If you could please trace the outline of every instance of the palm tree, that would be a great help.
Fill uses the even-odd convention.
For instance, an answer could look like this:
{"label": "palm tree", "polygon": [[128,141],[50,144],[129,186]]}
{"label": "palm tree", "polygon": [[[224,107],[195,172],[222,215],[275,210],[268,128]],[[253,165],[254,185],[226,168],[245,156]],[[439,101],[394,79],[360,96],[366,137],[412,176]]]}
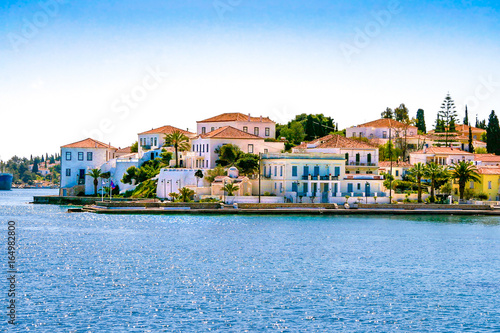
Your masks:
{"label": "palm tree", "polygon": [[239,190],[239,187],[231,183],[227,183],[223,188],[223,190],[227,192],[227,196],[233,196],[235,192]]}
{"label": "palm tree", "polygon": [[190,149],[189,138],[181,132],[177,130],[170,134],[166,134],[165,137],[165,146],[173,146],[175,150],[176,168],[179,168],[178,153],[180,151],[186,151]]}
{"label": "palm tree", "polygon": [[94,193],[96,197],[97,196],[98,178],[102,177],[102,173],[100,169],[92,169],[85,175],[87,175],[93,178],[94,189]]}
{"label": "palm tree", "polygon": [[430,198],[431,202],[435,202],[435,190],[437,181],[448,178],[449,176],[447,170],[442,166],[435,163],[436,162],[432,162],[424,166],[424,176],[431,181],[431,196]]}
{"label": "palm tree", "polygon": [[425,167],[423,163],[416,163],[413,167],[408,170],[409,174],[415,178],[418,188],[418,203],[422,203],[422,189],[421,185],[422,185],[421,181],[425,174]]}
{"label": "palm tree", "polygon": [[467,182],[470,181],[480,182],[480,177],[477,172],[477,168],[474,166],[472,162],[466,161],[460,161],[454,164],[451,169],[451,177],[458,180],[459,188],[460,200],[463,200],[465,187]]}
{"label": "palm tree", "polygon": [[186,187],[184,187],[179,190],[180,197],[179,198],[181,202],[189,202],[194,194],[195,192],[192,190]]}

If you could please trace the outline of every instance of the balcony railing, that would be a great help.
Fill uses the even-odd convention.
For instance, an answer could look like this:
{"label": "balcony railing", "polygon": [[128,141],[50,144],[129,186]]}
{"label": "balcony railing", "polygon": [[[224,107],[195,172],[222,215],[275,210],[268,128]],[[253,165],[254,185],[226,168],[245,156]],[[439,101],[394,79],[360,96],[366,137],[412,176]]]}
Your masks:
{"label": "balcony railing", "polygon": [[338,176],[327,175],[323,176],[303,175],[302,178],[302,180],[338,180]]}

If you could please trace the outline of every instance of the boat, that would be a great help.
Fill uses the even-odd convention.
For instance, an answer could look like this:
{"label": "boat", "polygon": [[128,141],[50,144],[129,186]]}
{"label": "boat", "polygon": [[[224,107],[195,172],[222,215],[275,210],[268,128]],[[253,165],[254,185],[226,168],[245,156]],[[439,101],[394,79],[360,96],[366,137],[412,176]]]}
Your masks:
{"label": "boat", "polygon": [[0,190],[7,190],[5,191],[11,190],[12,185],[13,175],[9,173],[0,173]]}

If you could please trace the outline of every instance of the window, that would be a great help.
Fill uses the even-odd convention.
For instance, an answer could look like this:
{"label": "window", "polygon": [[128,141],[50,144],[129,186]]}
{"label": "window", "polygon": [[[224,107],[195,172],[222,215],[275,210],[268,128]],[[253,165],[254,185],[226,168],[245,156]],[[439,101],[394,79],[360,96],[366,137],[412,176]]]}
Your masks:
{"label": "window", "polygon": [[254,135],[258,136],[259,134],[259,128],[258,127],[254,127]]}
{"label": "window", "polygon": [[363,138],[363,133],[361,131],[359,134],[360,139],[362,136]]}
{"label": "window", "polygon": [[268,149],[266,149],[268,148],[264,149],[264,153],[267,154],[268,153]]}
{"label": "window", "polygon": [[69,176],[67,177],[71,176],[71,169],[67,168],[69,169],[66,169],[66,176]]}
{"label": "window", "polygon": [[359,183],[357,183],[357,189],[360,190],[361,188],[361,184]]}
{"label": "window", "polygon": [[367,163],[370,164],[371,164],[371,154],[369,154],[371,153],[367,154]]}
{"label": "window", "polygon": [[315,177],[319,176],[320,167],[318,166],[314,166],[314,175]]}
{"label": "window", "polygon": [[157,142],[158,144],[157,139],[155,136],[154,141],[154,145],[157,146]]}
{"label": "window", "polygon": [[202,152],[205,152],[205,145],[202,145]]}
{"label": "window", "polygon": [[82,152],[78,152],[78,161],[83,161],[84,159],[84,153]]}
{"label": "window", "polygon": [[211,131],[214,131],[215,129],[215,127],[211,127]]}
{"label": "window", "polygon": [[335,169],[335,174],[334,174],[337,178],[340,174],[340,167],[336,166]]}
{"label": "window", "polygon": [[309,174],[309,166],[304,166],[303,169],[303,174],[304,176],[308,176]]}
{"label": "window", "polygon": [[383,138],[387,138],[387,132],[385,131],[383,131]]}
{"label": "window", "polygon": [[206,151],[209,152],[209,144],[206,144]]}
{"label": "window", "polygon": [[274,175],[276,178],[277,174],[277,166],[274,166]]}
{"label": "window", "polygon": [[348,152],[347,154],[346,152],[345,155],[346,164],[348,164],[349,156]]}
{"label": "window", "polygon": [[472,180],[470,183],[470,189],[474,189],[474,183]]}
{"label": "window", "polygon": [[248,153],[254,153],[254,148],[253,144],[248,144]]}
{"label": "window", "polygon": [[202,134],[205,134],[206,132],[206,128],[204,127],[202,127]]}
{"label": "window", "polygon": [[71,152],[66,152],[66,160],[69,161],[70,161],[72,157],[71,154],[72,156]]}
{"label": "window", "polygon": [[267,127],[265,129],[265,136],[270,136],[270,129],[271,128]]}
{"label": "window", "polygon": [[352,137],[356,137],[356,133],[354,131],[352,134]]}
{"label": "window", "polygon": [[297,177],[298,172],[297,171],[298,167],[297,169],[297,166],[292,166],[292,177]]}
{"label": "window", "polygon": [[360,155],[358,152],[356,155],[356,163],[359,164],[360,162]]}
{"label": "window", "polygon": [[87,152],[87,161],[92,161],[93,159],[93,153],[91,152]]}
{"label": "window", "polygon": [[395,175],[396,177],[399,176],[399,170],[395,170]]}
{"label": "window", "polygon": [[488,189],[492,189],[492,182],[490,181],[488,181]]}
{"label": "window", "polygon": [[248,127],[246,126],[243,127],[243,132],[249,133],[248,132]]}
{"label": "window", "polygon": [[280,177],[284,176],[283,175],[283,166],[281,166],[280,169]]}

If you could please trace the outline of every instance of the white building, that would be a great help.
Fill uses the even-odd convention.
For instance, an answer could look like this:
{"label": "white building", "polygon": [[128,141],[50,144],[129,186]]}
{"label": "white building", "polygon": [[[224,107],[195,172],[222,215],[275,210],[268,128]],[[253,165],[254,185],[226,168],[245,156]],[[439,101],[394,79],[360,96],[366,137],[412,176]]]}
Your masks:
{"label": "white building", "polygon": [[375,197],[382,198],[377,202],[383,202],[385,195],[382,189],[383,177],[378,175],[352,175],[346,174],[345,156],[343,154],[311,153],[302,154],[296,153],[271,153],[262,155],[262,177],[260,193],[268,192],[278,196],[284,196],[288,201],[308,203],[344,203],[346,195],[359,198],[363,198],[363,202],[373,202]]}
{"label": "white building", "polygon": [[379,163],[379,172],[380,174],[385,173],[391,173],[391,168],[392,170],[392,174],[395,180],[402,180],[404,176],[408,173],[408,170],[413,167],[410,163],[401,161],[382,161],[380,162]]}
{"label": "white building", "polygon": [[406,131],[406,136],[412,136],[417,135],[417,127],[413,126],[408,126],[398,121],[391,119],[382,118],[377,120],[355,126],[346,129],[346,137],[362,137],[370,139],[381,139],[385,141],[384,143],[388,141],[390,135],[393,140],[396,138],[404,137]]}
{"label": "white building", "polygon": [[254,154],[280,152],[284,149],[284,142],[268,142],[263,138],[230,126],[225,126],[204,134],[200,134],[197,138],[192,139],[191,144],[192,155],[188,154],[186,158],[194,159],[188,164],[193,168],[208,169],[213,169],[216,165],[218,158],[217,149],[226,144],[232,144],[237,146],[245,153],[250,153]]}
{"label": "white building", "polygon": [[310,142],[306,142],[291,149],[293,153],[318,153],[339,154],[344,156],[347,174],[378,174],[378,169],[379,153],[378,148],[364,142],[348,138],[338,135],[328,135]]}
{"label": "white building", "polygon": [[429,148],[425,148],[422,150],[410,153],[410,164],[414,165],[419,162],[426,164],[432,162],[441,165],[451,165],[456,163],[460,161],[474,161],[474,154],[459,149],[447,147],[431,147]]}
{"label": "white building", "polygon": [[474,157],[475,165],[480,166],[500,166],[500,157],[499,155],[491,154],[474,154]]}
{"label": "white building", "polygon": [[171,126],[167,125],[158,128],[149,130],[138,134],[138,148],[139,156],[142,158],[143,155],[147,153],[152,154],[152,159],[158,156],[158,151],[164,146],[165,142],[165,136],[173,133],[178,131],[185,135],[190,139],[196,136],[194,133]]}
{"label": "white building", "polygon": [[213,131],[219,128],[229,126],[254,135],[265,138],[275,138],[276,133],[274,121],[267,117],[252,117],[250,115],[245,115],[241,113],[225,113],[220,115],[197,122],[197,134],[202,135]]}
{"label": "white building", "polygon": [[84,140],[70,144],[61,147],[61,171],[60,194],[64,196],[69,195],[76,195],[83,192],[87,195],[94,194],[94,189],[93,178],[87,175],[90,169],[100,169],[103,164],[114,158],[116,149],[109,144],[105,144],[96,140],[89,138]]}

